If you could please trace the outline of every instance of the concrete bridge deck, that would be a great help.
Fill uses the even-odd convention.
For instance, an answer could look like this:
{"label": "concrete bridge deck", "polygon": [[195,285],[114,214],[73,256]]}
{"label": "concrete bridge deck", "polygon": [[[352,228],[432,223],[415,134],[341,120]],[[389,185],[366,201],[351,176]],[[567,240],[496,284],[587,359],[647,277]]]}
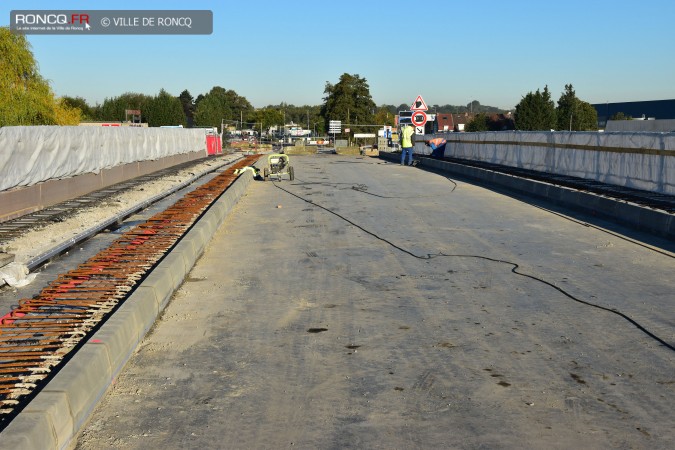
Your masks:
{"label": "concrete bridge deck", "polygon": [[672,251],[659,250],[465,182],[376,159],[325,155],[292,158],[297,180],[278,183],[252,182],[187,278],[78,437],[77,448],[572,448],[673,448],[672,407],[675,401],[675,264]]}

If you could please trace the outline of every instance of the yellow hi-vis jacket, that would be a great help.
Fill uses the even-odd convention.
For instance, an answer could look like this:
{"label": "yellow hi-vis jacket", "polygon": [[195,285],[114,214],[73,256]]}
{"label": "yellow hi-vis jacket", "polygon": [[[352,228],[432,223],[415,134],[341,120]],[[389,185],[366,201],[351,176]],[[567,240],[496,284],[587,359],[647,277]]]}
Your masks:
{"label": "yellow hi-vis jacket", "polygon": [[401,146],[404,148],[408,148],[413,147],[412,141],[412,137],[414,133],[414,128],[408,125],[404,125],[401,132],[402,137],[401,142]]}

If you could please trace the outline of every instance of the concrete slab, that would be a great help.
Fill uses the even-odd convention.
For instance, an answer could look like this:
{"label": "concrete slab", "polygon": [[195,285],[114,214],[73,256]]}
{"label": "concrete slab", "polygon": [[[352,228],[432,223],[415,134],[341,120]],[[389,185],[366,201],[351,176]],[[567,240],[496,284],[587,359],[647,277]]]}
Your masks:
{"label": "concrete slab", "polygon": [[[635,204],[619,201],[591,193],[579,191],[560,186],[551,185],[532,180],[527,180],[483,169],[464,166],[445,161],[422,158],[419,163],[419,168],[428,168],[444,171],[451,175],[460,176],[505,191],[528,195],[544,200],[550,203],[611,220],[617,223],[673,240],[675,240],[675,233],[670,225],[674,222],[673,215],[662,211],[655,210]],[[388,153],[381,153],[379,158],[392,162],[398,162],[399,155]]]}
{"label": "concrete slab", "polygon": [[293,163],[302,182],[254,183],[215,235],[204,254],[91,419],[92,425],[77,438],[80,449],[100,448],[112,439],[119,447],[254,448],[600,448],[674,448],[675,436],[669,414],[675,395],[666,385],[672,377],[675,354],[620,316],[599,307],[616,308],[673,344],[675,254],[661,251],[473,184],[424,171],[357,157],[329,155],[297,157]]}
{"label": "concrete slab", "polygon": [[191,242],[195,249],[197,254],[202,254],[208,243],[211,238],[212,234],[208,234],[204,227],[199,223],[190,230],[189,234],[184,238]]}
{"label": "concrete slab", "polygon": [[88,342],[93,345],[98,345],[105,346],[108,354],[111,373],[113,379],[120,371],[129,358],[145,333],[141,335],[140,331],[144,330],[146,326],[142,319],[140,312],[132,310],[136,308],[126,308],[126,311],[117,311],[113,317],[109,319],[105,324]]}
{"label": "concrete slab", "polygon": [[143,281],[143,286],[154,290],[156,298],[159,303],[159,309],[161,312],[173,293],[175,283],[172,271],[166,268],[158,267]]}
{"label": "concrete slab", "polygon": [[[134,314],[138,314],[141,323],[152,323],[157,316],[161,311],[160,306],[162,297],[158,297],[158,291],[155,287],[145,283],[146,279],[131,295],[118,310],[120,312],[131,310]],[[141,335],[144,335],[146,330],[140,330]]]}
{"label": "concrete slab", "polygon": [[[48,421],[56,439],[56,444],[53,448],[65,448],[72,439],[73,434],[76,430],[74,425],[72,416],[68,412],[70,408],[66,392],[43,392],[34,399],[24,410],[21,414],[36,415],[41,414],[47,417]],[[51,448],[49,447],[33,447],[36,448]],[[41,440],[41,437],[36,437],[36,440]],[[43,426],[38,426],[38,430]]]}
{"label": "concrete slab", "polygon": [[210,238],[217,229],[217,225],[215,219],[213,215],[207,213],[199,222],[196,226],[202,230],[203,230],[205,236]]}
{"label": "concrete slab", "polygon": [[2,433],[2,444],[3,448],[15,450],[56,449],[61,448],[57,439],[53,425],[50,421],[48,414],[41,412],[26,412],[12,421]]}
{"label": "concrete slab", "polygon": [[[92,344],[85,344],[70,360],[39,394],[46,393],[65,394],[70,409],[69,413],[72,417],[74,428],[79,429],[89,416],[93,408],[104,394],[112,380],[112,372],[109,363],[110,359],[105,346]],[[69,411],[61,411],[65,414]]]}
{"label": "concrete slab", "polygon": [[163,259],[158,268],[160,270],[165,270],[171,274],[172,283],[170,286],[172,292],[180,286],[189,271],[186,259],[182,253],[173,251]]}

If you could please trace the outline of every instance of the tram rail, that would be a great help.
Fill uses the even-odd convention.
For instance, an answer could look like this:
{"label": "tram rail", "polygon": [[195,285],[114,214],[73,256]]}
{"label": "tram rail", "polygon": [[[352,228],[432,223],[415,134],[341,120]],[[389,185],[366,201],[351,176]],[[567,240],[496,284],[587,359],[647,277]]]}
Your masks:
{"label": "tram rail", "polygon": [[166,210],[155,215],[145,222],[124,233],[108,247],[77,267],[59,276],[33,298],[20,300],[10,313],[0,319],[0,430],[4,429],[66,362],[69,358],[123,302],[210,206],[237,178],[233,170],[253,164],[260,157],[255,155],[242,158],[208,182],[187,194]]}

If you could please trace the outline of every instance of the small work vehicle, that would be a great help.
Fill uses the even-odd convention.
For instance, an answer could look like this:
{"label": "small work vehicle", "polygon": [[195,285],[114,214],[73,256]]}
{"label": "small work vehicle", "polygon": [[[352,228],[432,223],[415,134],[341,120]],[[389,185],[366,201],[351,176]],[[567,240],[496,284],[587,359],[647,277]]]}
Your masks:
{"label": "small work vehicle", "polygon": [[286,175],[290,181],[294,180],[294,170],[290,163],[289,155],[278,153],[268,154],[268,164],[263,170],[263,177],[266,182],[269,179],[276,178],[280,181]]}

